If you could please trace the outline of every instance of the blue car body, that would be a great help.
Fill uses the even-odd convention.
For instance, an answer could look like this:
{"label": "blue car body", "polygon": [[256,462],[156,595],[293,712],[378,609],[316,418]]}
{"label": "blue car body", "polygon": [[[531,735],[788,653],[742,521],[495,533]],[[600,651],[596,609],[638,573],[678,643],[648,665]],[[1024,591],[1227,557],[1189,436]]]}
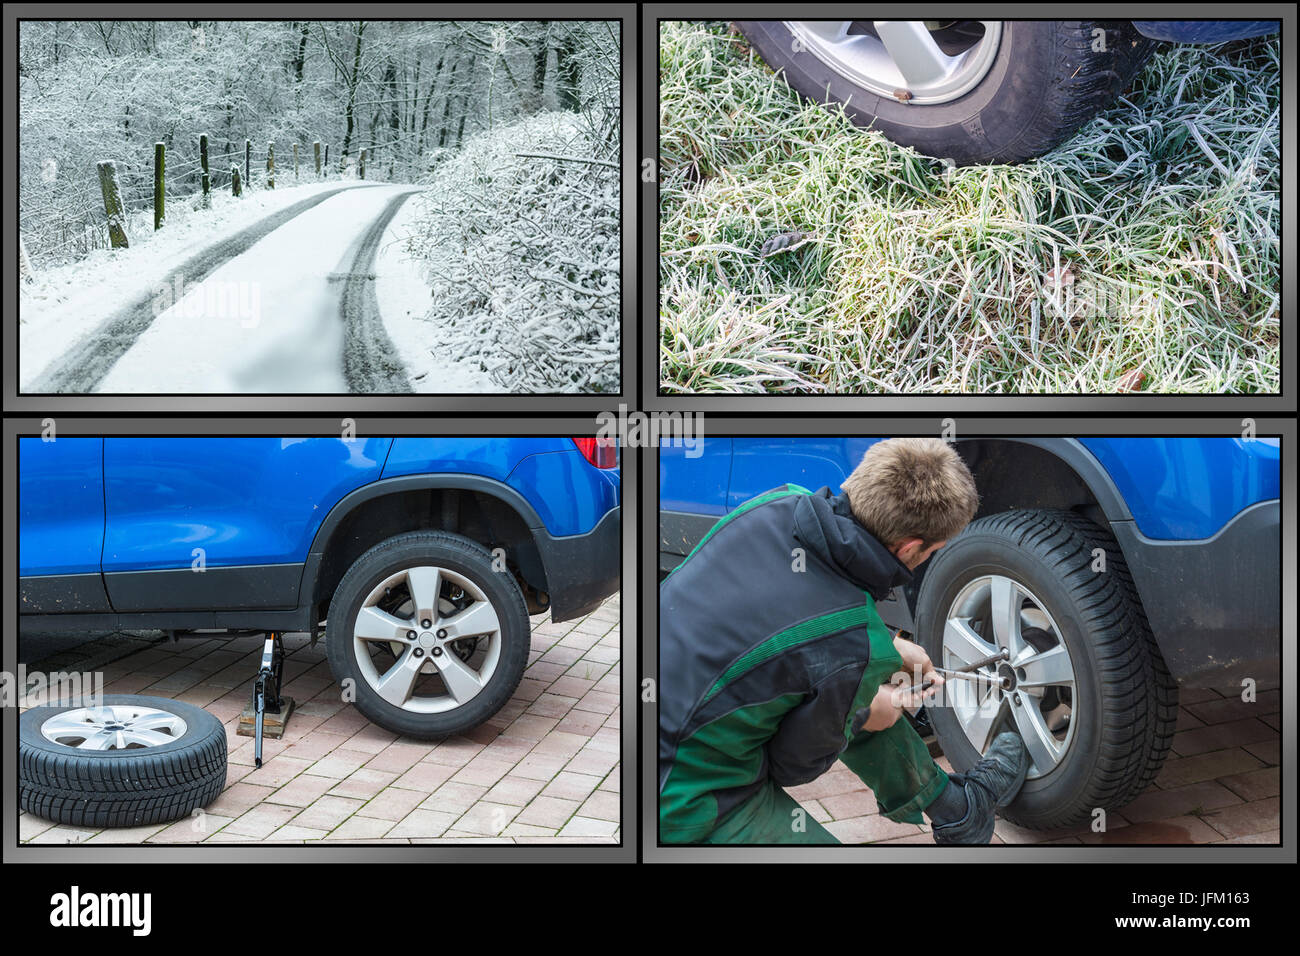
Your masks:
{"label": "blue car body", "polygon": [[415,527],[441,527],[505,549],[521,580],[558,620],[585,613],[619,587],[619,469],[595,467],[569,437],[469,438],[66,437],[52,441],[26,436],[19,443],[19,543],[20,601],[24,622],[44,627],[135,626],[314,628],[339,562],[365,544],[359,514],[388,533]]}
{"label": "blue car body", "polygon": [[[955,446],[971,466],[981,497],[980,516],[1017,508],[1066,508],[1083,512],[1114,534],[1129,566],[1154,633],[1172,673],[1185,684],[1223,684],[1240,676],[1273,677],[1280,667],[1280,444],[1274,438],[1185,437],[987,438],[960,439]],[[714,437],[705,440],[697,456],[667,445],[660,448],[660,570],[670,571],[717,520],[753,496],[788,481],[809,488],[838,487],[877,438],[803,437],[782,438]],[[880,605],[887,624],[912,630],[916,595],[924,579],[924,565],[908,592]]]}
{"label": "blue car body", "polygon": [[1133,25],[1143,36],[1154,40],[1196,44],[1217,43],[1266,35],[1280,31],[1280,21],[1226,20],[1158,20],[1152,21],[1134,20]]}

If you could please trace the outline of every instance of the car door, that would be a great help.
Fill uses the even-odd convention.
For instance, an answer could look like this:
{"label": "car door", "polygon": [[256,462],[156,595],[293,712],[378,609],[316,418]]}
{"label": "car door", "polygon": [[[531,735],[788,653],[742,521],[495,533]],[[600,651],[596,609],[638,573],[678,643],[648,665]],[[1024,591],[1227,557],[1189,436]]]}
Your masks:
{"label": "car door", "polygon": [[105,522],[102,438],[60,437],[51,440],[25,436],[19,440],[19,539],[20,613],[84,613],[110,610],[100,571]]}
{"label": "car door", "polygon": [[331,506],[346,493],[379,478],[392,439],[237,437],[153,437],[103,439],[105,528],[102,566],[106,591],[116,612],[294,608],[302,571],[313,535]]}

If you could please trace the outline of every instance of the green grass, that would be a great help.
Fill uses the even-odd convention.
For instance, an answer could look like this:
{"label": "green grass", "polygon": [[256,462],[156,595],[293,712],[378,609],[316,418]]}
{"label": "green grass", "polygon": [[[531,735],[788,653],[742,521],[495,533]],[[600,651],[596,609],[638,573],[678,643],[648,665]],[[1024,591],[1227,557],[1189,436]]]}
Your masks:
{"label": "green grass", "polygon": [[[1266,393],[1279,391],[1280,261],[1280,44],[1276,37],[1210,47],[1164,45],[1118,101],[1057,150],[1025,165],[951,168],[849,123],[840,112],[804,104],[725,23],[662,23],[660,39],[660,387],[663,392],[879,393],[1106,393],[1131,389],[1168,393]],[[768,236],[792,228],[812,237],[796,250],[760,259],[757,251]]]}

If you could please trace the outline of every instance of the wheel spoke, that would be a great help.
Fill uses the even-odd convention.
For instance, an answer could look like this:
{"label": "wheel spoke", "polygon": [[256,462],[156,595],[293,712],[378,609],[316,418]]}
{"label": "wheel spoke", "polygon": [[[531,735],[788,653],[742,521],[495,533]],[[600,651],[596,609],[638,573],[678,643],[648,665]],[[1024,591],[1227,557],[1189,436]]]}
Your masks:
{"label": "wheel spoke", "polygon": [[437,626],[448,631],[448,640],[490,634],[499,630],[500,626],[499,619],[492,605],[486,601],[478,601],[465,609],[439,622]]}
{"label": "wheel spoke", "polygon": [[95,733],[99,728],[95,725],[82,720],[73,719],[66,713],[51,718],[42,725],[42,731],[47,737],[68,736],[85,737]]}
{"label": "wheel spoke", "polygon": [[1073,686],[1074,680],[1073,670],[1068,653],[1064,645],[1059,644],[1054,647],[1018,662],[1016,666],[1024,670],[1025,677],[1017,681],[1017,686],[1022,689],[1064,685]]}
{"label": "wheel spoke", "polygon": [[966,725],[966,732],[972,743],[981,754],[987,750],[992,741],[994,728],[1001,725],[1001,718],[1007,706],[1005,700],[997,704],[992,697],[985,697],[973,712],[971,718]]}
{"label": "wheel spoke", "polygon": [[959,618],[951,617],[946,621],[943,643],[944,650],[959,659],[964,665],[990,656],[998,650],[990,644],[972,629],[968,618]]}
{"label": "wheel spoke", "polygon": [[1034,699],[1026,700],[1022,699],[1022,704],[1011,708],[1013,719],[1020,733],[1035,768],[1042,774],[1055,767],[1057,744],[1046,725]]}
{"label": "wheel spoke", "polygon": [[406,632],[412,628],[411,622],[401,620],[376,606],[362,607],[358,613],[354,627],[354,635],[358,640],[388,643],[393,641],[406,642]]}
{"label": "wheel spoke", "polygon": [[165,730],[173,733],[177,730],[178,719],[173,715],[162,712],[156,712],[138,718],[132,721],[130,725],[131,729],[145,731]]}
{"label": "wheel spoke", "polygon": [[379,679],[374,688],[383,699],[396,706],[401,707],[410,699],[415,684],[419,676],[421,667],[429,658],[414,656],[413,648],[407,646],[401,656]]}
{"label": "wheel spoke", "polygon": [[993,576],[990,583],[991,613],[994,634],[998,647],[1007,648],[1014,663],[1025,645],[1021,632],[1020,612],[1024,597],[1015,582],[1005,576]]}
{"label": "wheel spoke", "polygon": [[954,67],[954,59],[943,53],[922,21],[874,21],[875,30],[891,59],[909,85],[920,87],[937,82],[945,78]]}
{"label": "wheel spoke", "polygon": [[433,659],[449,693],[458,704],[463,704],[476,695],[482,688],[479,675],[455,654],[449,651]]}
{"label": "wheel spoke", "polygon": [[414,614],[417,623],[423,616],[431,619],[436,618],[438,601],[441,588],[441,570],[433,567],[414,567],[406,572],[407,582],[415,609]]}
{"label": "wheel spoke", "polygon": [[150,729],[143,729],[133,726],[118,735],[125,740],[126,744],[135,743],[151,746],[157,746],[175,742],[176,738],[174,736]]}
{"label": "wheel spoke", "polygon": [[847,37],[853,21],[819,21],[802,21],[803,29],[812,34],[828,42],[837,43],[844,41]]}

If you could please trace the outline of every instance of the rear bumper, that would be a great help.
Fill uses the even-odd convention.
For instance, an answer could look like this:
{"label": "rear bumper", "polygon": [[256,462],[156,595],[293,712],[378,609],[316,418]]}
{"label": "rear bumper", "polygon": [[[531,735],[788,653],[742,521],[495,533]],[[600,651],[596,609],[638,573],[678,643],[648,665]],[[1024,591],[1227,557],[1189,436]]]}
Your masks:
{"label": "rear bumper", "polygon": [[1250,677],[1261,685],[1275,683],[1281,675],[1281,548],[1280,501],[1271,499],[1244,509],[1211,538],[1195,541],[1162,541],[1143,537],[1132,521],[1116,521],[1111,525],[1125,556],[1158,645],[1173,676],[1183,685],[1224,687]]}
{"label": "rear bumper", "polygon": [[621,587],[621,507],[615,507],[605,514],[593,529],[586,534],[554,537],[542,530],[536,531],[536,542],[546,574],[552,620],[561,621],[579,617],[588,613]]}
{"label": "rear bumper", "polygon": [[1148,39],[1185,43],[1216,43],[1271,34],[1280,31],[1280,21],[1259,21],[1239,20],[1223,21],[1201,20],[1184,21],[1174,20],[1155,20],[1151,21],[1132,21],[1136,30]]}

